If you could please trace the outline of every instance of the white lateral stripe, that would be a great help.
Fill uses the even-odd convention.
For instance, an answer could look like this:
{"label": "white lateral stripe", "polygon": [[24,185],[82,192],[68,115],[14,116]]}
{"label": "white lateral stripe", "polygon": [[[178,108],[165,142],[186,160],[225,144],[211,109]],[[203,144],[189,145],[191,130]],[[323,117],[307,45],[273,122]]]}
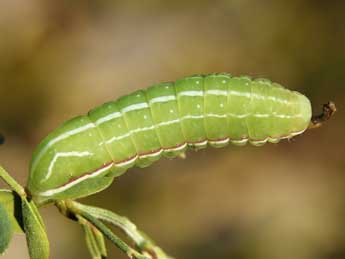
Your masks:
{"label": "white lateral stripe", "polygon": [[49,165],[47,174],[45,176],[41,181],[42,182],[46,181],[51,175],[52,173],[53,168],[58,159],[58,158],[63,157],[80,157],[89,156],[93,155],[93,153],[86,151],[84,152],[72,151],[70,152],[62,152],[55,154],[54,158],[52,160]]}
{"label": "white lateral stripe", "polygon": [[225,90],[219,90],[213,89],[215,90],[208,90],[207,89],[206,94],[212,95],[223,96],[227,96],[228,94],[229,93]]}
{"label": "white lateral stripe", "polygon": [[225,144],[229,142],[229,138],[225,138],[227,139],[219,140],[209,140],[208,142],[211,144]]}
{"label": "white lateral stripe", "polygon": [[184,143],[183,145],[171,148],[164,148],[165,153],[166,152],[170,152],[179,151],[185,149],[187,145],[187,143]]}
{"label": "white lateral stripe", "polygon": [[138,157],[137,155],[132,158],[126,161],[121,162],[117,163],[115,163],[115,166],[121,167],[126,166],[135,162]]}
{"label": "white lateral stripe", "polygon": [[121,111],[125,113],[131,111],[138,110],[142,109],[147,108],[149,107],[147,103],[145,102],[141,103],[133,104],[123,108]]}
{"label": "white lateral stripe", "polygon": [[139,155],[139,158],[155,157],[159,156],[163,151],[163,149],[161,149],[153,153],[147,154]]}
{"label": "white lateral stripe", "polygon": [[33,162],[32,169],[30,170],[35,171],[37,164],[37,163],[49,147],[58,142],[69,137],[77,134],[87,130],[95,127],[95,124],[91,123],[89,123],[83,126],[66,132],[51,140],[45,145],[43,149],[41,149],[39,154],[37,155],[35,160]]}
{"label": "white lateral stripe", "polygon": [[243,138],[245,139],[237,140],[230,140],[231,142],[237,144],[235,143],[239,144],[246,143],[248,140],[248,138]]}
{"label": "white lateral stripe", "polygon": [[203,96],[203,91],[194,91],[190,90],[192,91],[182,91],[178,93],[178,96]]}
{"label": "white lateral stripe", "polygon": [[167,96],[161,96],[153,98],[150,100],[148,101],[151,103],[162,103],[174,100],[176,100],[176,99],[175,95],[169,95]]}
{"label": "white lateral stripe", "polygon": [[307,128],[298,132],[292,132],[291,135],[294,136],[301,134],[305,131],[307,130]]}
{"label": "white lateral stripe", "polygon": [[99,119],[95,121],[95,123],[97,126],[102,124],[103,123],[119,117],[123,114],[120,112],[115,112],[110,114],[105,116],[106,117],[99,118]]}
{"label": "white lateral stripe", "polygon": [[[64,191],[83,181],[97,176],[101,174],[105,171],[111,168],[114,164],[113,162],[107,166],[96,171],[91,174],[87,174],[77,179],[72,182],[60,187],[42,192],[37,195],[44,196],[51,196]],[[208,141],[212,144],[224,144],[230,141],[230,142],[240,144],[246,143],[248,140],[254,144],[261,144],[266,142],[270,139],[273,140],[277,140],[291,137],[303,133],[305,129],[298,132],[292,132],[287,136],[279,138],[271,138],[269,137],[263,140],[250,140],[247,138],[239,140],[230,140],[229,138],[222,140],[217,140],[211,141],[205,140],[199,143],[188,143],[188,145],[193,146],[206,146]],[[170,152],[183,150],[187,146],[187,142],[182,145],[177,147],[171,148],[165,148],[161,149],[155,153],[142,155],[138,156],[138,154],[129,160],[119,163],[115,163],[115,166],[122,167],[127,166],[135,162],[138,157],[142,158],[149,157],[159,156],[163,152]],[[76,152],[75,154],[79,153],[81,155],[88,155],[87,152]],[[73,151],[69,153],[74,153]]]}
{"label": "white lateral stripe", "polygon": [[268,138],[266,138],[262,140],[250,140],[248,141],[252,144],[263,144],[267,142],[268,140]]}
{"label": "white lateral stripe", "polygon": [[203,146],[207,145],[208,141],[209,140],[205,140],[201,142],[192,143],[188,143],[188,145],[193,146]]}
{"label": "white lateral stripe", "polygon": [[96,177],[109,169],[113,166],[113,163],[112,163],[107,166],[96,171],[91,174],[87,174],[67,184],[57,188],[38,193],[39,196],[50,196],[63,192],[77,184],[88,179]]}

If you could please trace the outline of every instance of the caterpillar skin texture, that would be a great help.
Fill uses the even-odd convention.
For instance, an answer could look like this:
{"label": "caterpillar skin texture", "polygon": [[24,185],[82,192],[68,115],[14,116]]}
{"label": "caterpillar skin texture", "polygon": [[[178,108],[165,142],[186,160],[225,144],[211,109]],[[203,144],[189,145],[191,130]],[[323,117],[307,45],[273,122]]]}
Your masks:
{"label": "caterpillar skin texture", "polygon": [[281,139],[292,137],[303,132],[307,128],[311,118],[311,103],[305,96],[297,92],[288,90],[266,79],[252,79],[246,76],[234,77],[227,74],[212,74],[203,76],[191,76],[172,82],[158,84],[122,97],[115,101],[106,103],[92,110],[86,115],[76,117],[64,123],[45,138],[35,151],[31,162],[28,189],[35,201],[41,204],[60,199],[74,199],[98,192],[109,186],[115,177],[120,175],[133,166],[146,167],[163,156],[172,158],[184,152],[187,147],[203,148],[208,145],[214,147],[223,147],[230,143],[242,145],[248,142],[254,145],[261,145],[267,142],[277,143]]}

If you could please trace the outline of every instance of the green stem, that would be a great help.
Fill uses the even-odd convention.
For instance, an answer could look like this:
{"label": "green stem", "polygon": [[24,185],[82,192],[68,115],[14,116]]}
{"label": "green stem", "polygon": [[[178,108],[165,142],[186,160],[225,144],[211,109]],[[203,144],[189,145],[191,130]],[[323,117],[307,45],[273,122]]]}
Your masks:
{"label": "green stem", "polygon": [[119,215],[111,211],[104,209],[92,206],[82,204],[75,201],[71,201],[75,207],[82,211],[84,211],[90,214],[99,220],[104,222],[109,223],[118,228],[122,230],[127,236],[133,240],[136,245],[141,251],[145,251],[152,255],[156,258],[163,259],[173,259],[165,254],[163,250],[154,244],[154,242],[145,234],[137,229],[136,225],[127,218]]}
{"label": "green stem", "polygon": [[94,217],[88,213],[84,211],[80,210],[74,206],[72,202],[68,201],[68,203],[67,207],[76,215],[80,215],[86,219],[90,222],[101,232],[113,243],[122,251],[127,254],[129,258],[142,259],[152,259],[150,258],[142,255],[128,245],[111,231],[108,227],[99,220]]}
{"label": "green stem", "polygon": [[141,234],[133,223],[126,218],[118,215],[113,212],[100,208],[92,206],[85,205],[75,201],[73,201],[73,206],[74,206],[79,209],[88,213],[100,220],[104,221],[113,225],[124,231],[126,235],[130,237],[135,243],[135,244],[139,246],[144,243],[146,242],[146,240]]}
{"label": "green stem", "polygon": [[26,195],[24,188],[12,178],[9,174],[4,168],[0,166],[0,176],[14,191],[18,193],[18,195],[25,199]]}

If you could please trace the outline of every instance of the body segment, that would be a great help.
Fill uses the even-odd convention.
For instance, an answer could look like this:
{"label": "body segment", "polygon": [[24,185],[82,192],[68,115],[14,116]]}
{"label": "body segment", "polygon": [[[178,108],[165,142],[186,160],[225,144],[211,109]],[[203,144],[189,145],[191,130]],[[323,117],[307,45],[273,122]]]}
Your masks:
{"label": "body segment", "polygon": [[296,92],[290,91],[276,84],[264,79],[253,80],[248,77],[232,77],[227,74],[214,74],[205,76],[194,76],[181,79],[173,83],[161,83],[125,96],[115,101],[104,104],[90,111],[87,116],[81,116],[68,121],[50,134],[39,146],[35,153],[31,164],[28,188],[32,195],[41,203],[56,199],[76,198],[88,195],[106,188],[112,181],[114,177],[120,175],[132,166],[146,167],[163,155],[167,157],[174,157],[185,151],[187,146],[202,148],[208,146],[221,147],[231,143],[240,145],[249,142],[255,145],[260,145],[268,142],[277,142],[281,139],[291,137],[304,131],[310,122],[311,114],[310,102],[306,97]]}

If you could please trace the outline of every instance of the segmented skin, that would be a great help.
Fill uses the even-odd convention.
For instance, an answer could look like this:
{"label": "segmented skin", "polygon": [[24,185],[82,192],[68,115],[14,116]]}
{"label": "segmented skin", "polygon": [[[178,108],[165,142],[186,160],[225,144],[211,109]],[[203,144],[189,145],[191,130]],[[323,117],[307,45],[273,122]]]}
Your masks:
{"label": "segmented skin", "polygon": [[74,118],[66,122],[46,137],[37,148],[31,162],[28,189],[33,197],[39,204],[60,199],[73,199],[89,195],[102,190],[111,184],[114,178],[133,166],[146,167],[163,156],[172,158],[184,152],[187,147],[204,148],[208,145],[215,147],[223,147],[230,143],[242,146],[248,142],[257,146],[269,142],[276,143],[284,138],[288,138],[301,133],[307,128],[311,118],[311,106],[309,100],[303,95],[297,92],[288,90],[266,79],[252,79],[246,76],[233,77],[228,74],[211,74],[187,77],[173,82],[158,84],[122,97],[115,101],[104,104],[92,110],[88,114]]}

